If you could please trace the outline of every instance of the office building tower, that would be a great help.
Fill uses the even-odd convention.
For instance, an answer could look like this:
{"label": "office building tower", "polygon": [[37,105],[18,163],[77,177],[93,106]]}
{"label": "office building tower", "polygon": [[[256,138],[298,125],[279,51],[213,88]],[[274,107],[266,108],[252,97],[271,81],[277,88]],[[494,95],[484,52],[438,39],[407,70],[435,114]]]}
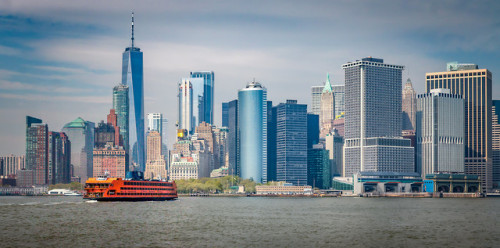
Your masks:
{"label": "office building tower", "polygon": [[330,83],[329,74],[327,74],[327,80],[323,89],[321,97],[320,118],[320,126],[321,130],[320,137],[325,137],[330,131],[332,127],[332,123],[335,118],[335,104],[334,95]]}
{"label": "office building tower", "polygon": [[311,89],[311,100],[312,98],[310,112],[314,114],[319,115],[321,114],[321,97],[324,87],[325,86],[312,86]]}
{"label": "office building tower", "polygon": [[213,130],[214,135],[215,143],[217,147],[218,153],[217,155],[218,159],[214,164],[218,164],[220,169],[220,167],[225,167],[225,172],[228,172],[227,169],[229,165],[228,156],[228,137],[229,129],[226,127],[214,127]]}
{"label": "office building tower", "polygon": [[[277,121],[276,108],[273,108],[272,101],[267,101],[267,111],[268,115],[267,120],[268,120],[267,129],[267,180],[268,182],[277,180]],[[319,127],[319,125],[316,126]]]}
{"label": "office building tower", "polygon": [[106,123],[103,121],[101,121],[94,130],[94,147],[97,148],[102,148],[106,146],[109,142],[111,142],[113,146],[119,146],[119,135],[118,137],[118,141],[117,143],[117,138],[115,135],[115,126],[114,126],[110,123]]}
{"label": "office building tower", "polygon": [[228,107],[228,129],[229,129],[227,141],[228,151],[228,163],[229,161],[228,174],[231,175],[239,175],[239,146],[238,123],[238,100],[234,100],[227,103]]}
{"label": "office building tower", "polygon": [[458,64],[457,62],[447,63],[447,72],[440,72],[426,73],[426,92],[430,94],[430,90],[442,88],[451,90],[451,94],[461,95],[464,99],[465,103],[465,137],[464,141],[465,147],[465,174],[471,174],[480,176],[482,184],[480,188],[484,191],[492,189],[492,109],[492,73],[486,69],[478,69],[478,66],[473,64]]}
{"label": "office building tower", "polygon": [[3,176],[13,176],[17,174],[17,170],[18,171],[22,169],[25,169],[25,157],[24,155],[18,156],[12,154],[10,155],[4,156],[0,156],[0,160],[2,161],[1,174]]}
{"label": "office building tower", "polygon": [[416,124],[416,148],[417,172],[421,174],[423,179],[427,174],[464,172],[464,101],[460,95],[456,95],[450,94],[450,89],[434,89],[430,93],[418,95],[417,103]]}
{"label": "office building tower", "polygon": [[360,171],[391,172],[414,172],[414,150],[410,145],[410,140],[401,138],[402,122],[401,94],[402,90],[402,74],[403,66],[386,64],[380,59],[369,57],[342,65],[345,72],[345,130],[344,159],[344,176],[349,177]]}
{"label": "office building tower", "polygon": [[165,159],[162,155],[162,147],[161,136],[159,132],[155,130],[148,132],[147,141],[147,156],[146,169],[144,175],[145,179],[167,179],[167,171]]}
{"label": "office building tower", "polygon": [[71,175],[70,176],[71,168],[70,159],[71,153],[70,142],[68,138],[65,133],[61,132],[49,132],[49,139],[48,143],[49,147],[48,170],[48,183],[52,184],[65,183],[70,183]]}
{"label": "office building tower", "polygon": [[229,103],[227,102],[223,102],[222,105],[222,112],[221,110],[222,116],[222,127],[228,127],[229,119],[229,113],[228,115],[229,107]]}
{"label": "office building tower", "polygon": [[492,154],[493,174],[492,179],[494,188],[500,188],[500,100],[492,100]]}
{"label": "office building tower", "polygon": [[39,185],[45,185],[49,183],[48,178],[48,164],[49,154],[48,133],[49,133],[47,124],[39,123],[38,119],[27,116],[27,121],[26,154],[26,166],[28,169],[33,171],[34,179],[34,184]]}
{"label": "office building tower", "polygon": [[331,178],[335,177],[339,177],[343,175],[343,154],[344,140],[343,138],[336,129],[333,129],[331,133],[328,134],[325,138],[325,149],[328,150],[330,169],[331,174]]}
{"label": "office building tower", "polygon": [[163,131],[163,127],[162,122],[163,121],[162,114],[160,113],[148,113],[147,115],[147,119],[148,125],[147,130],[148,132],[153,131],[157,131],[161,135]]}
{"label": "office building tower", "polygon": [[197,179],[199,178],[198,171],[198,163],[191,157],[183,157],[176,161],[172,162],[170,166],[169,171],[170,179],[173,180],[178,180]]}
{"label": "office building tower", "polygon": [[[113,108],[115,111],[117,118],[117,125],[119,128],[119,133],[122,138],[122,145],[128,155],[130,151],[129,136],[129,87],[123,84],[119,84],[113,88]],[[128,169],[128,163],[129,161],[128,156],[126,163]]]}
{"label": "office building tower", "polygon": [[194,130],[195,124],[193,120],[193,88],[190,80],[186,79],[182,79],[182,80],[179,86],[178,102],[179,112],[178,125],[179,129],[183,129],[187,130],[189,134],[192,134]]}
{"label": "office building tower", "polygon": [[287,100],[286,103],[281,103],[276,107],[277,122],[276,135],[277,181],[284,181],[299,186],[307,185],[307,105],[303,104],[297,104],[297,100]]}
{"label": "office building tower", "polygon": [[[213,125],[214,123],[214,71],[196,71],[190,73],[190,77],[196,79],[203,79],[202,98],[199,105],[199,110],[198,121],[196,125],[202,122],[205,122]],[[193,87],[197,88],[194,84]]]}
{"label": "office building tower", "polygon": [[416,126],[415,127],[416,119],[416,92],[413,87],[410,79],[407,79],[407,81],[403,89],[402,94],[402,108],[403,114],[402,118],[403,126],[403,130],[415,130]]}
{"label": "office building tower", "polygon": [[331,88],[334,96],[335,108],[335,112],[334,110],[335,115],[335,119],[340,119],[344,118],[345,106],[345,86],[343,85],[332,85]]}
{"label": "office building tower", "polygon": [[129,90],[128,100],[129,102],[129,120],[128,131],[129,145],[132,149],[131,154],[134,165],[138,171],[144,171],[145,161],[145,147],[144,96],[143,67],[143,54],[139,48],[134,46],[134,17],[132,12],[132,31],[131,46],[126,48],[123,53],[122,66],[122,84],[128,86]]}
{"label": "office building tower", "polygon": [[329,189],[331,186],[331,181],[332,179],[330,169],[329,155],[327,150],[325,150],[324,144],[320,143],[321,144],[316,144],[312,147],[308,149],[308,153],[307,160],[308,160],[307,167],[307,185],[314,187],[312,188]]}
{"label": "office building tower", "polygon": [[307,145],[308,149],[312,148],[314,144],[318,144],[319,142],[319,136],[320,132],[319,127],[319,116],[315,114],[309,113],[307,115]]}
{"label": "office building tower", "polygon": [[73,169],[73,175],[74,177],[73,181],[77,181],[84,183],[88,177],[93,177],[93,156],[94,136],[94,132],[95,124],[92,122],[86,121],[79,117],[73,121],[66,124],[62,129],[62,130],[68,137],[71,142],[71,162]]}
{"label": "office building tower", "polygon": [[258,183],[263,183],[267,181],[267,97],[267,90],[259,82],[252,82],[238,92],[238,118],[239,152],[239,158],[240,176],[244,179],[252,179]]}
{"label": "office building tower", "polygon": [[126,153],[123,147],[114,146],[112,142],[108,142],[105,146],[101,148],[97,148],[93,150],[93,177],[116,177],[125,178],[126,174]]}

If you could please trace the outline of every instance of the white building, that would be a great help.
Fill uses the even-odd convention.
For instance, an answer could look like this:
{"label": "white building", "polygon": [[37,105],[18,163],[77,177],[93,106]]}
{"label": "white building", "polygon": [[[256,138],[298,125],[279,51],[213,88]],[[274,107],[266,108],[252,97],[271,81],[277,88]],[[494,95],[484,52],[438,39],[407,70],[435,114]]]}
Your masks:
{"label": "white building", "polygon": [[183,78],[179,86],[178,102],[179,114],[179,121],[178,125],[179,129],[184,129],[191,133],[194,131],[193,112],[193,87],[189,79]]}
{"label": "white building", "polygon": [[181,158],[177,161],[172,162],[169,169],[170,180],[194,179],[198,179],[198,164],[193,158],[189,157],[187,158]]}
{"label": "white building", "polygon": [[440,173],[464,172],[464,153],[465,149],[464,144],[464,99],[459,95],[451,94],[449,89],[437,89],[429,91],[430,93],[418,95],[417,101],[416,144],[416,151],[417,169],[423,178],[428,174]]}

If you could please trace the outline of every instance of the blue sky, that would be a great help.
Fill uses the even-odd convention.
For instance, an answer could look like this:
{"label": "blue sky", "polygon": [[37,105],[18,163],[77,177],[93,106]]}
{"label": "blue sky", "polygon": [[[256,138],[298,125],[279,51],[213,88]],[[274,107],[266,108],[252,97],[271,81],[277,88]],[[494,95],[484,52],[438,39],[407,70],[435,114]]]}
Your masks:
{"label": "blue sky", "polygon": [[162,112],[169,120],[169,136],[174,137],[174,124],[177,119],[176,87],[180,79],[195,70],[211,70],[215,71],[216,123],[220,124],[220,104],[237,97],[237,91],[254,78],[268,88],[269,99],[276,103],[295,98],[301,103],[310,103],[310,86],[323,84],[328,71],[333,83],[344,83],[341,64],[368,56],[383,58],[386,63],[405,65],[404,78],[411,78],[418,93],[423,93],[425,72],[444,71],[446,62],[455,61],[476,64],[493,72],[493,99],[500,99],[500,84],[496,78],[500,71],[500,34],[499,1],[235,1],[46,1],[0,0],[0,139],[0,154],[24,154],[25,116],[32,115],[43,119],[52,131],[59,131],[64,124],[79,117],[95,122],[103,120],[111,107],[111,88],[121,80],[121,53],[130,43],[130,11],[135,11],[136,44],[144,53],[145,112]]}

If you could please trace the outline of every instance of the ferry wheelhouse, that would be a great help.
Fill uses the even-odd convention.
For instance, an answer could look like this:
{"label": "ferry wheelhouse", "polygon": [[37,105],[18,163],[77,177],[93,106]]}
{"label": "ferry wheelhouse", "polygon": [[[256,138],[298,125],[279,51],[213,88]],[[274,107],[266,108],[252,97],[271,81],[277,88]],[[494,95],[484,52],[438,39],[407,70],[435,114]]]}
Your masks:
{"label": "ferry wheelhouse", "polygon": [[85,193],[83,197],[85,199],[101,201],[158,201],[173,200],[177,199],[177,188],[175,182],[139,180],[116,178],[90,178],[86,181],[85,188]]}

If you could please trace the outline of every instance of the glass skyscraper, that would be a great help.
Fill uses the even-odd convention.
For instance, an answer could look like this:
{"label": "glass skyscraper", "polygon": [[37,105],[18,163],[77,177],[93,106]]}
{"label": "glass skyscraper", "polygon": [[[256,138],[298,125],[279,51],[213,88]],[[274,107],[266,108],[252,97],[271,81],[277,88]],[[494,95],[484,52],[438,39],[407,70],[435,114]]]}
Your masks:
{"label": "glass skyscraper", "polygon": [[[196,125],[202,122],[205,122],[210,124],[214,124],[214,71],[196,71],[190,73],[191,78],[198,78],[203,79],[203,89],[197,89],[199,88],[198,84],[193,82],[193,93],[195,97],[200,97],[198,103],[198,119]],[[202,94],[197,94],[199,92]],[[193,100],[196,102],[196,99]]]}
{"label": "glass skyscraper", "polygon": [[81,183],[84,183],[88,177],[93,177],[93,158],[94,136],[94,132],[95,124],[92,122],[86,121],[79,117],[71,122],[65,125],[62,130],[68,137],[71,143],[71,163],[73,167],[73,172],[74,176],[79,178]]}
{"label": "glass skyscraper", "polygon": [[120,134],[123,139],[123,145],[128,155],[129,149],[129,102],[129,89],[127,85],[119,84],[113,88],[113,108],[117,116],[117,124],[120,128]]}
{"label": "glass skyscraper", "polygon": [[303,104],[297,104],[297,100],[287,100],[287,103],[280,103],[276,108],[277,123],[276,124],[276,173],[277,181],[285,181],[300,186],[307,185],[307,151],[307,105]]}
{"label": "glass skyscraper", "polygon": [[267,116],[267,90],[260,83],[252,82],[238,92],[238,124],[239,146],[239,165],[241,169],[240,176],[245,179],[252,179],[259,184],[267,181]]}
{"label": "glass skyscraper", "polygon": [[227,139],[229,166],[228,171],[229,175],[239,175],[239,159],[238,154],[239,149],[238,128],[238,100],[234,100],[227,103],[228,107],[228,120],[227,126],[229,130]]}
{"label": "glass skyscraper", "polygon": [[129,86],[129,144],[132,148],[132,161],[138,167],[137,170],[144,171],[145,161],[145,142],[144,99],[143,70],[143,54],[139,48],[134,46],[134,24],[133,13],[132,16],[132,43],[130,47],[127,47],[123,53],[122,64],[122,84]]}

